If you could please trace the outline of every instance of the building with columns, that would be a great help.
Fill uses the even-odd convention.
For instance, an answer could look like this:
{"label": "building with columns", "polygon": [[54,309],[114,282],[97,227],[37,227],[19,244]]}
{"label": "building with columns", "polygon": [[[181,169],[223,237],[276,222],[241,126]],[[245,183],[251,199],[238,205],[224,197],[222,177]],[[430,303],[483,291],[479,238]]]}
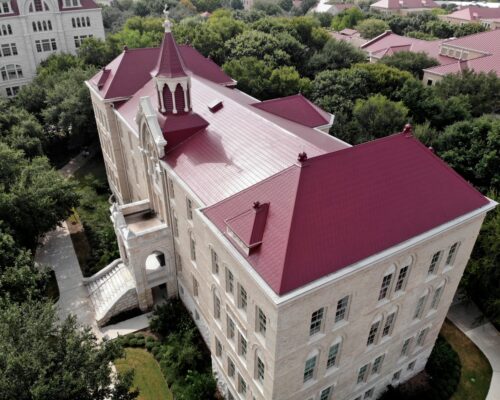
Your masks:
{"label": "building with columns", "polygon": [[86,281],[99,324],[105,323],[112,315],[136,306],[145,311],[152,307],[158,286],[170,297],[180,297],[190,312],[212,354],[212,364],[220,389],[227,399],[285,400],[374,400],[388,385],[403,382],[424,368],[458,285],[486,213],[497,205],[472,187],[413,136],[409,125],[401,133],[353,147],[327,133],[334,118],[299,94],[261,102],[235,89],[235,82],[216,65],[189,46],[177,46],[167,18],[161,48],[126,50],[86,83],[91,93],[109,183],[115,198],[111,213],[122,257]]}
{"label": "building with columns", "polygon": [[63,52],[75,54],[85,37],[93,37],[104,39],[104,31],[101,10],[93,0],[0,0],[0,96],[14,97],[20,87],[30,82],[36,76],[36,67],[51,54],[58,52]]}

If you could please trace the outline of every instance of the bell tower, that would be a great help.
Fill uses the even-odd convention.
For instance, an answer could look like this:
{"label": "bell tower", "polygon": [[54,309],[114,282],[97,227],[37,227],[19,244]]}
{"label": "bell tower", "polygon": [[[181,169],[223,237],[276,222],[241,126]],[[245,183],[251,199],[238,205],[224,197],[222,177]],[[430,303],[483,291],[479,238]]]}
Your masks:
{"label": "bell tower", "polygon": [[190,97],[191,81],[190,77],[186,72],[183,60],[177,45],[171,31],[171,21],[169,20],[167,7],[166,6],[164,11],[165,17],[164,27],[165,31],[158,58],[156,65],[151,74],[155,81],[158,97],[159,110],[163,115],[188,113],[191,109],[191,101]]}

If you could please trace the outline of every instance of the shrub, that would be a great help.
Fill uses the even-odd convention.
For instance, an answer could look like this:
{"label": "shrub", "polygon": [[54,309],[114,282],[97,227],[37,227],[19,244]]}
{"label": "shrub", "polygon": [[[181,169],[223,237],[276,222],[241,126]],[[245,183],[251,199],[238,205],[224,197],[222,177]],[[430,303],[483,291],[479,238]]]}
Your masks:
{"label": "shrub", "polygon": [[151,341],[146,341],[145,346],[148,351],[151,352],[151,351],[155,345],[155,343]]}
{"label": "shrub", "polygon": [[136,339],[136,346],[139,347],[144,347],[145,345],[145,340],[142,338],[138,338],[140,339]]}
{"label": "shrub", "polygon": [[164,338],[168,336],[170,333],[179,332],[186,332],[194,327],[194,323],[180,300],[176,299],[170,299],[164,304],[156,306],[153,312],[153,315],[150,321],[150,327],[151,331]]}
{"label": "shrub", "polygon": [[137,347],[137,345],[138,339],[135,338],[131,338],[128,343],[129,346],[132,347]]}

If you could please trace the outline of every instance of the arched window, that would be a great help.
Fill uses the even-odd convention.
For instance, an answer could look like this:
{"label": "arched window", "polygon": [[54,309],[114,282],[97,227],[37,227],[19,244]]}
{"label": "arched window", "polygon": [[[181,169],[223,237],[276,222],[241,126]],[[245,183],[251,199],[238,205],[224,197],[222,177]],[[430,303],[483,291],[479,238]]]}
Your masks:
{"label": "arched window", "polygon": [[23,74],[21,66],[16,64],[10,64],[0,68],[0,74],[2,78],[3,81],[6,81],[10,80],[19,79],[23,77]]}
{"label": "arched window", "polygon": [[42,29],[42,25],[40,21],[37,22],[38,31],[41,31]]}
{"label": "arched window", "polygon": [[339,336],[335,340],[330,346],[328,351],[327,364],[326,366],[327,370],[338,366],[339,365],[339,361],[343,338]]}
{"label": "arched window", "polygon": [[80,27],[81,27],[81,21],[79,17],[75,20],[77,20],[77,26]]}
{"label": "arched window", "polygon": [[52,30],[52,24],[50,20],[48,22],[48,29],[51,30]]}
{"label": "arched window", "polygon": [[380,301],[389,297],[393,280],[394,274],[396,270],[396,269],[395,265],[392,265],[385,273],[382,279],[382,281],[378,297],[379,302]]}
{"label": "arched window", "polygon": [[75,28],[76,28],[76,24],[74,16],[72,19],[72,27]]}
{"label": "arched window", "polygon": [[375,345],[378,341],[379,336],[380,328],[382,324],[382,315],[378,314],[375,318],[372,323],[370,327],[367,339],[367,346]]}
{"label": "arched window", "polygon": [[397,307],[393,307],[386,315],[385,321],[383,326],[381,335],[384,337],[392,335],[392,334],[396,320],[398,309]]}
{"label": "arched window", "polygon": [[8,14],[12,12],[12,7],[11,9],[10,1],[5,1],[7,2],[0,2],[0,14]]}
{"label": "arched window", "polygon": [[429,289],[426,289],[422,294],[417,301],[417,302],[413,316],[413,319],[418,319],[422,318],[429,293]]}
{"label": "arched window", "polygon": [[33,31],[36,32],[37,32],[37,27],[36,22],[33,21],[32,23]]}
{"label": "arched window", "polygon": [[46,21],[43,21],[42,25],[43,23],[43,30],[46,31],[47,31],[47,25]]}
{"label": "arched window", "polygon": [[12,35],[12,29],[10,24],[4,25],[6,24],[2,25],[1,24],[0,31],[0,36]]}
{"label": "arched window", "polygon": [[305,361],[304,369],[303,374],[303,382],[306,383],[306,382],[315,378],[317,370],[317,365],[319,358],[320,353],[318,349],[315,349],[308,355]]}
{"label": "arched window", "polygon": [[178,113],[183,113],[185,108],[184,94],[184,90],[180,84],[177,84],[175,92],[175,101],[176,109]]}
{"label": "arched window", "polygon": [[34,0],[29,4],[29,8],[28,9],[30,13],[37,12],[49,11],[49,7],[48,7],[47,3],[42,0]]}
{"label": "arched window", "polygon": [[90,23],[90,17],[86,17],[87,25],[89,28],[91,24]]}
{"label": "arched window", "polygon": [[264,384],[265,379],[266,367],[265,360],[262,353],[259,349],[255,349],[255,354],[254,369],[255,367],[254,375],[254,379],[262,385]]}

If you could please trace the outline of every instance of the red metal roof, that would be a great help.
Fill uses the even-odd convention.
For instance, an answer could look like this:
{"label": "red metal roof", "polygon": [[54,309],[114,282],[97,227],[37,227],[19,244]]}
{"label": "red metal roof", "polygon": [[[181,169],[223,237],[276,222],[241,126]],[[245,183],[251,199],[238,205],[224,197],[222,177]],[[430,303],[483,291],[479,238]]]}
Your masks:
{"label": "red metal roof", "polygon": [[259,202],[255,202],[249,209],[234,217],[227,220],[226,223],[227,227],[244,243],[249,250],[260,244],[262,240],[266,224],[269,208],[269,203],[262,204]]}
{"label": "red metal roof", "polygon": [[385,9],[393,10],[406,9],[433,8],[439,8],[439,5],[432,0],[380,0],[375,3],[373,3],[370,7]]}
{"label": "red metal roof", "polygon": [[494,55],[484,56],[470,60],[456,61],[452,63],[425,69],[425,71],[442,76],[449,74],[459,73],[465,70],[471,70],[477,73],[485,72],[484,73],[494,72],[500,78],[500,54],[496,54]]}
{"label": "red metal roof", "polygon": [[252,253],[242,255],[277,294],[282,295],[452,220],[487,204],[488,200],[478,192],[415,138],[399,134],[349,148],[311,158],[302,164],[297,164],[202,211],[236,247],[241,249],[226,232],[226,221],[248,210],[255,201],[269,203],[269,210],[261,245]]}
{"label": "red metal roof", "polygon": [[500,8],[495,8],[475,6],[468,6],[468,7],[458,10],[445,16],[447,20],[449,18],[464,20],[469,21],[475,21],[483,19],[493,19],[500,18]]}
{"label": "red metal roof", "polygon": [[332,115],[319,108],[303,96],[300,94],[264,101],[252,104],[252,106],[278,116],[312,128],[326,125],[331,123]]}
{"label": "red metal roof", "polygon": [[182,76],[187,76],[184,68],[184,64],[179,50],[171,32],[167,31],[164,35],[160,49],[160,53],[155,68],[151,73],[152,76],[161,76],[169,78],[181,77]]}
{"label": "red metal roof", "polygon": [[8,17],[18,16],[19,14],[19,6],[18,8],[17,0],[11,0],[11,12],[7,14],[0,14],[0,18],[5,17],[7,18]]}

